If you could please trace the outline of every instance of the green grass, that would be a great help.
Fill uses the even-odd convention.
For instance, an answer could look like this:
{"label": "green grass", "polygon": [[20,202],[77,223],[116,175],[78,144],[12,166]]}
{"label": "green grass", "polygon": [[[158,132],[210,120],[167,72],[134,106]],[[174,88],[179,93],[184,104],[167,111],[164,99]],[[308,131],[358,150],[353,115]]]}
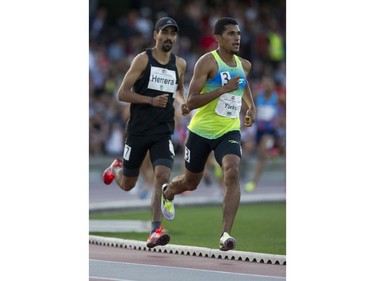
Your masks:
{"label": "green grass", "polygon": [[[269,204],[243,204],[239,207],[232,230],[231,235],[237,239],[237,245],[236,250],[286,255],[286,203],[271,203]],[[212,248],[214,249],[218,248],[222,219],[222,210],[221,206],[187,207],[182,207],[176,206],[176,215],[173,221],[163,220],[163,225],[171,236],[171,244],[187,245]],[[119,213],[90,215],[90,219],[149,220],[150,220],[150,213],[147,209],[142,211],[126,211]],[[92,235],[102,236],[144,241],[147,239],[148,233],[94,233],[93,231]]]}

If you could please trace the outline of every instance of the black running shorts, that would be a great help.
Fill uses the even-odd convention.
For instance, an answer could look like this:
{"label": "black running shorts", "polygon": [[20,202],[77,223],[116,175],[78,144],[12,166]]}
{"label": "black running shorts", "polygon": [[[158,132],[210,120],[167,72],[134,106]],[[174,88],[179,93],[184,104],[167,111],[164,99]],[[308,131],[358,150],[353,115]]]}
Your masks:
{"label": "black running shorts", "polygon": [[222,166],[222,160],[225,155],[232,154],[239,156],[241,158],[242,153],[241,146],[241,138],[240,131],[231,131],[222,136],[217,139],[208,139],[201,137],[193,132],[189,131],[189,136],[186,143],[185,148],[185,166],[190,172],[197,173],[203,172],[209,155],[213,149],[216,161]]}
{"label": "black running shorts", "polygon": [[165,166],[172,169],[175,154],[173,146],[170,135],[141,136],[128,134],[126,138],[123,156],[123,172],[124,176],[134,177],[139,175],[140,169],[141,166],[148,150],[150,151],[150,156],[151,162],[154,168],[159,165]]}

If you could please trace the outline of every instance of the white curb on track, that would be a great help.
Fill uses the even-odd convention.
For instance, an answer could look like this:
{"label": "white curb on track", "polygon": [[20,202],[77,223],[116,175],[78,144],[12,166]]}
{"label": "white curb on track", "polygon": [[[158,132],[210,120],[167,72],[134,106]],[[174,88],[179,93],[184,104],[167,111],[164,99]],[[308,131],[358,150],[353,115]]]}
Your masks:
{"label": "white curb on track", "polygon": [[90,235],[89,238],[89,243],[97,245],[106,246],[117,247],[121,248],[165,253],[202,257],[233,260],[253,262],[280,265],[286,265],[286,255],[278,255],[258,253],[251,252],[237,251],[233,250],[233,251],[224,252],[217,249],[213,249],[201,247],[185,246],[170,244],[160,247],[156,247],[151,249],[146,246],[146,242],[142,242],[140,241],[105,237]]}

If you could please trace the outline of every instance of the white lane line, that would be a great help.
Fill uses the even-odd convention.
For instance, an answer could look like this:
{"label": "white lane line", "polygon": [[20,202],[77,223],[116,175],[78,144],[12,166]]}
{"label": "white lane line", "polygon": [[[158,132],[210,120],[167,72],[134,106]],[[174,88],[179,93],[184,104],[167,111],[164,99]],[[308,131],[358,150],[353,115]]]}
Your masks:
{"label": "white lane line", "polygon": [[273,278],[282,280],[286,280],[286,278],[284,277],[271,276],[263,275],[252,274],[240,273],[231,272],[219,271],[200,269],[195,269],[182,267],[164,266],[156,265],[144,264],[134,263],[124,262],[110,261],[93,259],[89,259],[89,261],[107,263],[120,264],[129,265],[144,266],[160,268],[169,269],[182,269],[190,271],[199,271],[213,273],[218,273],[234,275],[247,276],[261,277],[268,278]]}
{"label": "white lane line", "polygon": [[134,280],[125,279],[109,278],[105,278],[93,276],[89,276],[89,278],[91,278],[99,280],[104,280],[119,281],[136,281]]}

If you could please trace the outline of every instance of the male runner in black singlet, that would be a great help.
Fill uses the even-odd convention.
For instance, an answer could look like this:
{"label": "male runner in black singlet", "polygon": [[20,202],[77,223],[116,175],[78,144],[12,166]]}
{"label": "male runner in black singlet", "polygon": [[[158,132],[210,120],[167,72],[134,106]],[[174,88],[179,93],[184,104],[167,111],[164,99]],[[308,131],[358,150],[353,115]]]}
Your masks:
{"label": "male runner in black singlet", "polygon": [[147,241],[147,247],[152,248],[159,245],[166,245],[171,237],[166,233],[162,233],[163,228],[161,227],[162,215],[160,207],[161,203],[161,190],[162,184],[168,181],[170,176],[175,154],[171,140],[175,125],[174,118],[174,108],[173,104],[175,97],[181,106],[182,115],[189,113],[184,97],[184,76],[186,68],[185,60],[176,56],[171,52],[173,45],[176,41],[179,29],[176,22],[172,18],[164,17],[156,22],[153,36],[156,42],[155,46],[137,55],[133,60],[121,84],[118,95],[120,101],[131,103],[130,110],[130,117],[127,128],[127,134],[122,161],[116,158],[103,174],[103,180],[105,184],[110,184],[114,179],[120,188],[129,192],[135,185],[138,179],[141,165],[148,150],[154,171],[154,181],[155,187],[151,202],[152,212],[152,220],[151,231]]}

